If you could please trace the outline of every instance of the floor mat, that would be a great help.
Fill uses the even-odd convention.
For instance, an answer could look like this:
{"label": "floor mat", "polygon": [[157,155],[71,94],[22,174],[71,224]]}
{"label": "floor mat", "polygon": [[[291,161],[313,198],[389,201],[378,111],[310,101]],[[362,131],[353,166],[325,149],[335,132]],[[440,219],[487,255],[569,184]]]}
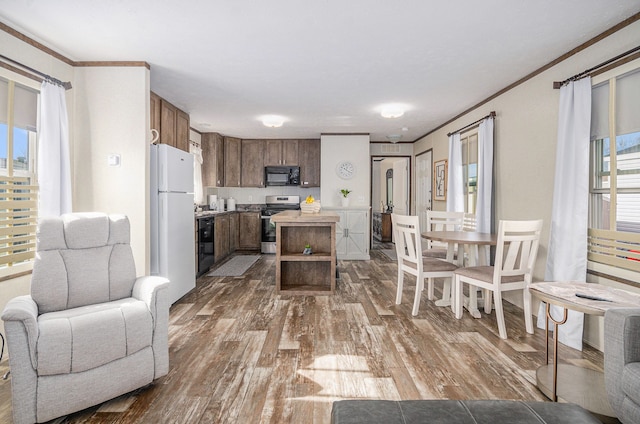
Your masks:
{"label": "floor mat", "polygon": [[242,276],[259,258],[260,260],[261,255],[240,255],[232,258],[227,262],[222,265],[213,271],[207,274],[207,276]]}

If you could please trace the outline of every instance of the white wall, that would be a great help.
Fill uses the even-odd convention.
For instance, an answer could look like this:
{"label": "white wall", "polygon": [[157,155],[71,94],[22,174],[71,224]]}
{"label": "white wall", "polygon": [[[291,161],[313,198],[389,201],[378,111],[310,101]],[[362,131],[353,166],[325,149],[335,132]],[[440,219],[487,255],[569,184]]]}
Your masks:
{"label": "white wall", "polygon": [[[75,91],[76,120],[73,129],[75,136],[74,153],[75,173],[73,182],[75,211],[98,211],[108,213],[121,213],[128,216],[131,224],[131,243],[138,275],[148,274],[149,268],[149,142],[151,138],[149,130],[149,70],[143,66],[133,67],[76,67]],[[120,167],[108,166],[108,154],[120,154]]]}
{"label": "white wall", "polygon": [[[561,81],[636,46],[640,35],[640,21],[621,30],[485,104],[415,143],[414,155],[433,147],[433,161],[441,160],[448,157],[448,144],[447,133],[458,129],[486,115],[491,111],[496,111],[495,132],[495,163],[496,183],[495,187],[497,219],[529,219],[542,218],[544,222],[541,244],[535,269],[534,280],[543,281],[549,240],[556,149],[559,91],[552,88],[553,81]],[[585,332],[586,341],[598,348],[600,336]],[[521,306],[521,295],[508,295],[509,300]],[[434,202],[434,210],[444,210],[444,202]],[[587,321],[596,320],[601,318],[588,317]],[[587,324],[594,328],[599,326]]]}
{"label": "white wall", "polygon": [[[320,198],[323,206],[332,207],[341,206],[341,189],[348,189],[353,192],[349,195],[351,207],[370,206],[370,159],[369,154],[370,150],[369,143],[370,139],[368,135],[321,135],[321,181]],[[336,172],[336,168],[343,160],[349,160],[355,165],[356,171],[355,176],[348,180],[341,179]]]}

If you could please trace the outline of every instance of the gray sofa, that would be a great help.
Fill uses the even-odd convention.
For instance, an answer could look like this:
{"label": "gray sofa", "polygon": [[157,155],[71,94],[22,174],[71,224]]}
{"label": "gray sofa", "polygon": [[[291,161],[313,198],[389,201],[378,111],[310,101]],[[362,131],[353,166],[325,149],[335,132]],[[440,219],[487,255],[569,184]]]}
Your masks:
{"label": "gray sofa", "polygon": [[640,423],[640,309],[636,308],[612,309],[606,312],[604,324],[604,338],[605,342],[604,357],[605,383],[610,405],[617,415],[620,421],[625,424],[635,424]]}
{"label": "gray sofa", "polygon": [[494,424],[500,423],[521,424],[600,424],[602,423],[585,410],[574,404],[543,402],[526,402],[502,400],[416,400],[396,401],[374,400],[342,400],[333,403],[331,423],[336,424]]}
{"label": "gray sofa", "polygon": [[31,282],[31,295],[14,298],[6,306],[2,315],[7,337],[11,375],[13,417],[16,424],[47,421],[100,403],[146,385],[168,372],[168,280],[161,277],[137,277],[130,243],[129,221],[125,216],[94,213],[64,215],[58,218],[47,218],[39,220],[37,234],[37,250]]}

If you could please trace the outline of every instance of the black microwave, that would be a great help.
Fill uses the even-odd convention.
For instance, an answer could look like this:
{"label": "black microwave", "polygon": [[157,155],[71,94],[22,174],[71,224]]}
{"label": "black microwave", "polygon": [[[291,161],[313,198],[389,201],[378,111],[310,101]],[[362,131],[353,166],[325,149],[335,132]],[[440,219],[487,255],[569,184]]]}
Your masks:
{"label": "black microwave", "polygon": [[297,166],[267,166],[265,169],[265,182],[266,186],[300,186],[300,168]]}

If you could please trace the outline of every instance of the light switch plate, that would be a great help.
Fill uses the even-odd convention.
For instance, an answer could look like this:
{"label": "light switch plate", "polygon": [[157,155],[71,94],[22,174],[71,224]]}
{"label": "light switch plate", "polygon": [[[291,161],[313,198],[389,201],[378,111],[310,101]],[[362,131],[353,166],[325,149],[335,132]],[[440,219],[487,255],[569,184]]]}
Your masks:
{"label": "light switch plate", "polygon": [[120,166],[121,156],[118,154],[109,154],[108,157],[108,165],[114,167],[118,167]]}

